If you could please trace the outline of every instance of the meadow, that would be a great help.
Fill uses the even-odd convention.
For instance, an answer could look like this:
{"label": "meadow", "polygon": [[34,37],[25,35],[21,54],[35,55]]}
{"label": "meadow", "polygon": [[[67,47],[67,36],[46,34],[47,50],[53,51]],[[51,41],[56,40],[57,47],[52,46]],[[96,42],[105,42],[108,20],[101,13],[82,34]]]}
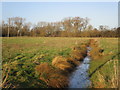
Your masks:
{"label": "meadow", "polygon": [[[87,38],[67,37],[12,37],[6,38],[8,37],[3,37],[2,40],[2,55],[3,75],[3,87],[7,88],[12,87],[12,88],[15,87],[25,88],[23,87],[30,88],[48,88],[49,86],[44,81],[39,79],[39,75],[36,73],[35,69],[36,65],[47,62],[47,63],[51,65],[53,58],[55,58],[57,56],[61,56],[66,57],[70,56],[71,51],[73,46],[86,42],[87,42],[92,38]],[[99,58],[92,58],[90,64],[90,68],[88,72],[91,73],[98,67],[108,60],[112,59],[115,61],[111,61],[106,64],[93,74],[90,79],[92,83],[92,86],[90,87],[101,88],[105,88],[116,87],[117,85],[116,79],[118,79],[117,74],[117,64],[118,56],[117,58],[118,52],[118,39],[116,38],[94,38],[97,39],[99,47],[103,49],[105,51],[101,54],[103,55]],[[93,54],[91,55],[96,55],[94,54]]]}
{"label": "meadow", "polygon": [[[52,60],[55,56],[59,56],[60,55],[65,57],[68,56],[71,50],[71,47],[78,43],[80,43],[87,40],[86,38],[86,40],[78,38],[63,38],[41,37],[12,37],[8,38],[2,38],[2,50],[3,58],[2,56],[3,63],[2,61],[3,66],[4,78],[7,76],[8,68],[10,69],[9,73],[9,77],[7,77],[8,80],[4,79],[6,80],[3,82],[8,82],[4,84],[8,85],[5,87],[17,87],[17,85],[19,85],[18,87],[48,87],[44,84],[42,83],[45,83],[37,78],[40,77],[36,75],[34,70],[35,66],[40,64],[41,63],[46,62],[51,64]],[[11,82],[13,86],[9,86],[10,84]]]}

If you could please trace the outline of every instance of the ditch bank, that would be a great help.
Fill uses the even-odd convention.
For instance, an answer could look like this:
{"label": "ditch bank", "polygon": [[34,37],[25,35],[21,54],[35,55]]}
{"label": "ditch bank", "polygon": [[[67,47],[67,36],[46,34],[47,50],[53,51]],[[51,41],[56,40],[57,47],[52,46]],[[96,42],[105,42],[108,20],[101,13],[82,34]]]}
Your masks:
{"label": "ditch bank", "polygon": [[84,58],[82,63],[78,66],[77,66],[75,71],[73,72],[72,73],[69,79],[69,84],[68,88],[87,88],[91,85],[91,81],[90,83],[88,72],[87,72],[89,68],[90,58],[89,53],[91,48],[89,46],[87,49],[87,56]]}
{"label": "ditch bank", "polygon": [[90,80],[91,76],[95,73],[96,70],[91,73],[89,73],[90,67],[89,69],[90,63],[91,58],[93,60],[97,60],[97,59],[102,57],[104,53],[104,49],[100,48],[98,44],[98,41],[95,39],[90,39],[89,42],[89,47],[87,49],[87,55],[83,60],[79,66],[77,66],[75,71],[73,72],[72,73],[69,79],[69,88],[88,88],[92,87],[91,84],[92,86],[92,82]]}
{"label": "ditch bank", "polygon": [[[102,63],[104,63],[103,59],[104,61],[104,57],[106,57],[104,54],[104,49],[102,48],[100,48],[99,44],[98,40],[99,41],[98,39],[91,39],[90,42],[91,51],[89,52],[92,62],[91,60],[91,65],[88,71],[89,73],[89,77],[91,81],[91,88],[94,88],[95,85],[100,84],[98,85],[103,86],[103,83],[99,83],[99,80],[98,82],[97,77],[100,75],[99,79],[100,78],[101,80],[101,74],[97,73],[99,74],[96,74],[97,70],[99,73],[100,68],[105,64]],[[96,75],[97,76],[94,75],[95,73]],[[102,77],[103,79],[103,76]]]}
{"label": "ditch bank", "polygon": [[[98,42],[100,41],[96,39],[93,39],[89,42],[91,42],[90,45],[90,46],[92,50],[90,51],[90,55],[92,62],[91,60],[91,65],[88,71],[89,71],[89,75],[91,82],[91,88],[116,88],[118,85],[118,69],[117,71],[118,64],[118,60],[116,59],[119,54],[119,52],[115,54],[109,54],[109,52],[105,53],[107,52],[104,52],[108,50],[108,48],[106,49],[105,47],[104,49],[99,46],[102,43]],[[111,50],[112,52],[112,49]]]}
{"label": "ditch bank", "polygon": [[[76,67],[81,68],[82,66],[83,70],[82,71],[80,70],[81,72],[84,71],[83,76],[82,74],[81,78],[85,77],[86,78],[87,73],[85,73],[88,68],[89,68],[89,57],[87,55],[88,51],[89,52],[88,48],[89,44],[89,42],[87,43],[83,43],[80,45],[74,46],[72,49],[72,51],[69,57],[57,56],[53,59],[51,64],[46,63],[42,63],[39,65],[37,65],[35,69],[40,78],[39,79],[44,81],[48,86],[48,87],[55,88],[67,88],[69,87],[69,83],[70,81],[69,77],[71,77],[71,74],[75,71]],[[85,68],[86,70],[84,70]]]}

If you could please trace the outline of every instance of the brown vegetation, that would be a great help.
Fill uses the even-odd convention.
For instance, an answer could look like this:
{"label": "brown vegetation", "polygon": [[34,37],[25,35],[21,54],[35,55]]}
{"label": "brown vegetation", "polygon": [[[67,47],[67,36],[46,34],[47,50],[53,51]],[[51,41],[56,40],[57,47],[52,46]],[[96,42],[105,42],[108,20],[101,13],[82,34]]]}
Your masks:
{"label": "brown vegetation", "polygon": [[54,58],[52,62],[52,65],[62,70],[66,70],[74,68],[73,67],[73,65],[69,63],[68,59],[61,56],[58,56]]}
{"label": "brown vegetation", "polygon": [[[2,25],[0,25],[0,26],[2,29],[2,36],[5,37],[23,36],[32,36],[39,37],[37,36],[44,37],[119,37],[119,30],[120,28],[116,29],[118,28],[113,28],[109,29],[108,26],[102,26],[104,25],[99,26],[99,28],[98,29],[94,28],[93,27],[93,26],[89,24],[89,19],[87,18],[75,17],[71,17],[65,18],[62,20],[58,22],[39,22],[34,26],[33,27],[31,23],[26,23],[24,18],[18,17],[11,17],[13,18],[8,18],[8,22],[6,24],[3,20]],[[34,28],[31,28],[32,27]]]}
{"label": "brown vegetation", "polygon": [[77,46],[74,47],[70,56],[71,57],[56,56],[52,61],[52,65],[50,65],[47,63],[43,63],[39,65],[36,66],[36,70],[38,74],[39,72],[40,78],[40,79],[46,82],[49,87],[58,88],[62,88],[67,86],[68,84],[68,77],[71,72],[72,71],[73,71],[75,66],[79,65],[81,60],[83,60],[83,59],[87,54],[86,50],[88,49],[86,47],[88,46],[85,44],[81,44],[83,45]]}
{"label": "brown vegetation", "polygon": [[80,47],[74,47],[74,48],[71,55],[73,58],[79,61],[83,60],[83,59],[87,54],[87,45],[83,44],[85,45],[81,44],[83,45],[80,45]]}
{"label": "brown vegetation", "polygon": [[35,69],[36,69],[37,73],[39,73],[40,77],[40,79],[46,82],[49,87],[58,88],[62,87],[66,87],[68,82],[67,77],[67,76],[62,73],[62,71],[53,67],[47,63],[43,63],[39,65],[37,65]]}
{"label": "brown vegetation", "polygon": [[93,39],[91,39],[90,42],[90,46],[92,49],[89,53],[92,59],[94,60],[98,59],[102,57],[103,53],[104,50],[98,46],[98,44],[97,40]]}

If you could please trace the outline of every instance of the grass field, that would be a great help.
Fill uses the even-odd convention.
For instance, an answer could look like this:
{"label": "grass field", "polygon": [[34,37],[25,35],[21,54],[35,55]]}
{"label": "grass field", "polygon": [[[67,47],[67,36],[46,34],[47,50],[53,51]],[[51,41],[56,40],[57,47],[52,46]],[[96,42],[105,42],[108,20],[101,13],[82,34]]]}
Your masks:
{"label": "grass field", "polygon": [[[77,38],[59,37],[12,37],[8,38],[2,38],[2,50],[3,70],[3,81],[4,87],[29,87],[27,88],[34,87],[44,87],[42,88],[48,87],[44,81],[40,80],[34,69],[36,65],[37,65],[44,62],[51,64],[52,60],[55,56],[61,56],[65,57],[69,56],[72,47],[78,44],[78,45],[81,43],[86,42],[91,38]],[[100,38],[96,39],[98,40],[99,47],[103,48],[104,50],[104,55],[100,58],[96,60],[91,60],[90,66],[89,73],[93,72],[98,66],[102,64],[106,61],[110,59],[115,55],[118,53],[118,40],[115,38],[104,38],[106,39]],[[107,87],[115,87],[115,85],[112,85],[110,81],[112,79],[116,79],[116,77],[114,78],[114,68],[117,68],[117,64],[113,64],[116,63],[112,61],[108,64],[104,65],[100,70],[96,72],[92,75],[91,80],[93,83],[93,87]],[[118,59],[117,55],[114,60],[118,60]]]}
{"label": "grass field", "polygon": [[[72,47],[76,44],[78,44],[82,42],[86,41],[89,39],[71,38],[58,38],[38,37],[13,37],[9,38],[4,38],[2,39],[3,43],[2,43],[3,63],[4,70],[6,71],[5,75],[5,77],[8,71],[7,69],[10,68],[11,71],[9,72],[11,73],[7,79],[12,82],[7,83],[9,84],[12,83],[16,88],[18,83],[19,87],[47,87],[45,84],[41,85],[41,82],[44,83],[38,79],[38,76],[36,76],[34,68],[35,68],[37,62],[37,64],[39,64],[43,62],[46,62],[51,64],[52,59],[56,56],[60,56],[59,55],[66,57],[68,56],[71,50],[71,46]],[[39,86],[38,84],[39,81]],[[10,87],[9,85],[8,87]]]}
{"label": "grass field", "polygon": [[57,55],[67,56],[71,50],[71,47],[75,45],[76,44],[80,43],[87,40],[88,39],[72,38],[54,38],[54,37],[52,38],[48,37],[50,38],[44,37],[46,38],[42,37],[43,38],[39,37],[28,37],[30,38],[26,37],[16,38],[12,37],[14,38],[3,38],[2,48],[3,58],[3,63],[7,61],[14,61],[14,60],[19,58],[20,61],[20,59],[24,60],[33,59],[43,57],[45,58],[41,58],[43,59],[39,61],[43,62],[51,62],[52,58]]}

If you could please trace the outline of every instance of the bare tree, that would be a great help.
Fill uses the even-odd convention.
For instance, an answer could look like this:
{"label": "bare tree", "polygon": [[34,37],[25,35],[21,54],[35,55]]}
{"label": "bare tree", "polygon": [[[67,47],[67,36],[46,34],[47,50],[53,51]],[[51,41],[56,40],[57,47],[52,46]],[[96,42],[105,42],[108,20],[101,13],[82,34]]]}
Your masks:
{"label": "bare tree", "polygon": [[84,31],[87,27],[89,22],[89,18],[86,17],[83,21],[83,29]]}
{"label": "bare tree", "polygon": [[7,36],[9,37],[10,30],[11,18],[8,18],[8,31]]}
{"label": "bare tree", "polygon": [[15,26],[16,25],[18,29],[17,32],[17,36],[20,35],[21,37],[21,33],[24,21],[25,21],[25,19],[20,17],[15,17],[13,18],[14,22]]}

